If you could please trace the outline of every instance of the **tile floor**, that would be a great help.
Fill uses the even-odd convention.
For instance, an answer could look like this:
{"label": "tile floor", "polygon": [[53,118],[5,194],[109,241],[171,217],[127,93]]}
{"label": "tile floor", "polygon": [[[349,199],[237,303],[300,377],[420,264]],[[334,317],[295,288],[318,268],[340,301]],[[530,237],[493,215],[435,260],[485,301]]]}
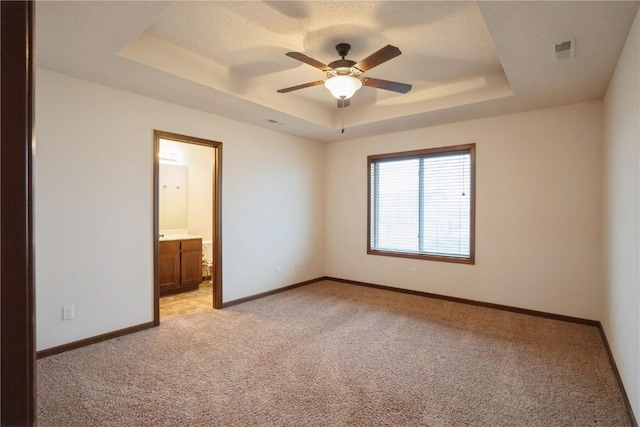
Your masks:
{"label": "tile floor", "polygon": [[164,296],[160,298],[160,320],[173,316],[188,314],[212,310],[212,299],[213,292],[211,282],[207,280],[201,283],[199,289],[181,293]]}

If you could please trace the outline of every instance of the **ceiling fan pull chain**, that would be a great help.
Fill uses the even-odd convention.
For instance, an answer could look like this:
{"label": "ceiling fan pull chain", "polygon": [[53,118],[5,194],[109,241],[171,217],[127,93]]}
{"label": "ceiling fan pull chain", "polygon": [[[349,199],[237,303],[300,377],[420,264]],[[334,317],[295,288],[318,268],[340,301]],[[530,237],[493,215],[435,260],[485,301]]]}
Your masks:
{"label": "ceiling fan pull chain", "polygon": [[345,130],[344,125],[344,101],[343,99],[343,104],[341,109],[341,113],[342,127],[341,132],[343,135]]}

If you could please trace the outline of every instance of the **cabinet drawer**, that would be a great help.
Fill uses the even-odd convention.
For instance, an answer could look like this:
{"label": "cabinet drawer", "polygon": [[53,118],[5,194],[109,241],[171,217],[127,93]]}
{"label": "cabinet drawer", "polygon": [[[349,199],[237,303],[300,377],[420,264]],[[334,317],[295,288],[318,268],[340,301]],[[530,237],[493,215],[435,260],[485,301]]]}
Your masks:
{"label": "cabinet drawer", "polygon": [[159,244],[159,249],[160,253],[166,253],[179,252],[180,250],[180,241],[160,241]]}
{"label": "cabinet drawer", "polygon": [[201,250],[202,244],[202,240],[200,239],[192,239],[188,240],[185,240],[181,241],[181,247],[182,251],[191,250]]}

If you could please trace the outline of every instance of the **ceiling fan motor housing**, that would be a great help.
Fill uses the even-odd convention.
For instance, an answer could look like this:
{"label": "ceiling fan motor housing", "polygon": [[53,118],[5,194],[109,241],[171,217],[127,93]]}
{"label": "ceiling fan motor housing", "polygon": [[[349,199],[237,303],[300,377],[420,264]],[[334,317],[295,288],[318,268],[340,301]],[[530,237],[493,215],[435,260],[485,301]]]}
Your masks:
{"label": "ceiling fan motor housing", "polygon": [[345,59],[341,59],[332,62],[328,64],[331,69],[330,71],[335,71],[335,75],[352,75],[352,68],[357,62]]}
{"label": "ceiling fan motor housing", "polygon": [[345,59],[351,48],[350,44],[346,43],[338,43],[335,48],[341,58],[330,63],[327,65],[331,68],[330,73],[328,71],[328,77],[339,75],[356,75],[356,69],[351,68],[357,63],[354,61]]}

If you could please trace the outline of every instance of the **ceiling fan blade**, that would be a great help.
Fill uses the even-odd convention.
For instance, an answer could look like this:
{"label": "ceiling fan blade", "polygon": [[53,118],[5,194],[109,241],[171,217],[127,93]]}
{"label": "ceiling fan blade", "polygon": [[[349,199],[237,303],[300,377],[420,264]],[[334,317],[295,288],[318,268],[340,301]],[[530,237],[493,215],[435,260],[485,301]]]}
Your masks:
{"label": "ceiling fan blade", "polygon": [[295,86],[277,90],[278,93],[285,93],[305,88],[320,85],[324,83],[324,80],[319,80],[321,81],[316,81],[303,84]]}
{"label": "ceiling fan blade", "polygon": [[412,87],[412,85],[396,82],[385,80],[378,79],[374,78],[366,78],[362,79],[365,86],[374,87],[374,88],[383,89],[395,92],[402,93],[406,93],[410,91]]}
{"label": "ceiling fan blade", "polygon": [[340,108],[345,108],[349,106],[350,106],[350,99],[337,99],[337,107]]}
{"label": "ceiling fan blade", "polygon": [[330,69],[327,65],[305,55],[301,53],[297,52],[289,52],[285,55],[319,69],[323,71],[327,71]]}
{"label": "ceiling fan blade", "polygon": [[393,58],[400,55],[401,53],[400,49],[396,47],[391,45],[387,45],[356,64],[355,67],[364,72]]}

